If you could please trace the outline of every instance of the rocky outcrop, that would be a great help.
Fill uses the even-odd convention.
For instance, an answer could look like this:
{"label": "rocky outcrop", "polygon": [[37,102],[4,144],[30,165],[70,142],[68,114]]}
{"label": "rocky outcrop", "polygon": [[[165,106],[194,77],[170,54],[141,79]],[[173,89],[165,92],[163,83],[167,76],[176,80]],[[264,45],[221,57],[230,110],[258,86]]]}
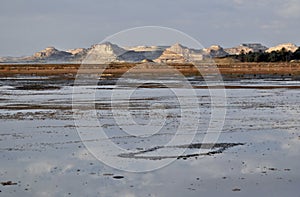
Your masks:
{"label": "rocky outcrop", "polygon": [[243,44],[240,46],[249,48],[253,51],[251,52],[258,52],[262,51],[263,52],[267,50],[268,48],[265,46],[259,43],[245,43],[247,44]]}
{"label": "rocky outcrop", "polygon": [[240,46],[224,49],[225,51],[226,52],[230,55],[238,55],[242,53],[246,53],[253,52],[253,49],[252,49],[248,47],[242,46],[240,44]]}
{"label": "rocky outcrop", "polygon": [[178,43],[168,47],[166,46],[139,46],[122,48],[115,44],[104,42],[106,43],[96,44],[87,49],[83,48],[72,49],[64,51],[59,50],[53,47],[48,47],[43,50],[36,53],[32,56],[26,57],[4,57],[0,58],[0,62],[5,63],[24,63],[41,62],[46,63],[50,62],[71,63],[80,63],[83,61],[93,63],[129,62],[141,62],[145,61],[149,62],[153,61],[162,63],[169,62],[179,63],[188,62],[196,62],[207,58],[224,57],[228,55],[234,55],[239,54],[242,52],[246,53],[251,52],[268,51],[266,52],[278,51],[284,48],[288,51],[294,52],[299,48],[291,43],[282,44],[268,49],[264,46],[258,43],[242,44],[236,47],[224,49],[220,46],[216,45],[200,50],[192,49],[184,46]]}
{"label": "rocky outcrop", "polygon": [[161,63],[182,63],[186,62],[186,60],[183,56],[182,54],[179,54],[175,52],[169,50],[165,50],[162,54],[161,56],[154,60],[154,62]]}
{"label": "rocky outcrop", "polygon": [[181,45],[182,44],[177,43],[175,44],[170,47],[165,50],[167,50],[171,52],[173,52],[177,54],[182,56],[187,61],[189,60],[189,56],[191,52],[189,48],[186,47]]}
{"label": "rocky outcrop", "polygon": [[155,62],[153,60],[149,59],[145,59],[140,62],[145,63],[150,63]]}
{"label": "rocky outcrop", "polygon": [[87,53],[89,51],[87,49],[83,48],[78,48],[74,49],[70,49],[66,51],[66,52],[70,53],[75,56],[78,55],[82,55]]}
{"label": "rocky outcrop", "polygon": [[72,54],[64,51],[60,51],[56,49],[53,47],[48,47],[43,50],[34,54],[33,57],[33,59],[42,60],[53,60],[51,61],[59,60],[63,60],[67,61],[71,59],[72,58]]}
{"label": "rocky outcrop", "polygon": [[88,54],[87,52],[88,58],[84,61],[87,61],[99,63],[108,63],[118,61],[118,57],[127,52],[126,50],[122,48],[117,45],[113,44],[109,42],[104,42],[106,43],[92,45],[92,47],[88,49]]}
{"label": "rocky outcrop", "polygon": [[242,44],[238,46],[230,48],[224,49],[229,55],[238,55],[242,53],[257,52],[263,52],[267,50],[268,48],[259,43],[249,43],[247,44]]}
{"label": "rocky outcrop", "polygon": [[283,49],[283,48],[288,51],[295,52],[298,48],[299,47],[292,43],[283,43],[285,44],[281,44],[270,48],[265,51],[269,53],[273,51],[279,51]]}
{"label": "rocky outcrop", "polygon": [[194,62],[203,60],[203,55],[202,55],[200,50],[191,49],[181,45],[182,44],[176,43],[165,50],[160,57],[159,57],[154,61],[159,62],[170,62],[172,61],[177,63],[184,62]]}
{"label": "rocky outcrop", "polygon": [[[137,55],[141,57],[142,54],[144,57],[144,59],[153,60],[154,60],[160,57],[164,51],[167,47],[165,46],[135,46],[133,47],[127,47],[125,48],[126,50],[135,52],[138,54],[131,53],[133,56],[132,60],[139,59],[139,58],[133,57]],[[128,57],[127,60],[129,60]]]}
{"label": "rocky outcrop", "polygon": [[129,62],[140,62],[145,59],[147,59],[144,55],[144,53],[142,52],[130,51],[126,51],[126,52],[118,56],[116,60],[120,61]]}
{"label": "rocky outcrop", "polygon": [[125,47],[123,48],[129,51],[131,51],[129,50],[139,52],[154,51],[163,51],[168,48],[170,47],[168,46],[135,46],[131,47]]}
{"label": "rocky outcrop", "polygon": [[226,53],[225,51],[221,46],[217,45],[212,45],[211,47],[203,49],[203,55],[207,58],[213,57],[211,58],[220,57],[224,57],[228,55],[227,51]]}
{"label": "rocky outcrop", "polygon": [[156,51],[144,51],[142,52],[145,58],[150,60],[154,60],[160,57],[164,51],[162,50],[158,50]]}
{"label": "rocky outcrop", "polygon": [[96,53],[100,55],[107,55],[118,56],[124,54],[127,50],[124,49],[115,44],[113,44],[109,42],[104,42],[106,43],[91,45],[93,46],[89,49],[89,53]]}
{"label": "rocky outcrop", "polygon": [[0,57],[0,63],[15,63],[26,62],[31,61],[32,58],[30,57]]}

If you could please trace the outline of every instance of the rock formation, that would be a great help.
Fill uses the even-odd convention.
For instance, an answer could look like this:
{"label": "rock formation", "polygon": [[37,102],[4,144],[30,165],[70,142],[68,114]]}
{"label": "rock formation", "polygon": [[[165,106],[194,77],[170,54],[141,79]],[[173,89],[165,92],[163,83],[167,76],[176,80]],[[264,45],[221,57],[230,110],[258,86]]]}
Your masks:
{"label": "rock formation", "polygon": [[196,62],[207,58],[224,57],[228,55],[236,55],[242,53],[265,51],[267,52],[278,51],[284,48],[288,51],[294,52],[299,48],[295,44],[289,43],[279,45],[268,49],[264,46],[258,43],[242,44],[236,47],[224,49],[218,45],[214,45],[208,48],[202,49],[192,49],[177,43],[171,46],[144,46],[126,47],[122,48],[115,44],[104,42],[106,43],[96,44],[87,49],[83,48],[72,49],[64,51],[59,50],[53,47],[48,47],[43,50],[36,53],[32,56],[26,57],[0,57],[0,62],[5,63],[49,63],[53,62],[66,63],[80,63],[84,60],[88,64],[87,59],[92,63],[128,62],[144,62],[142,61],[151,62],[172,62],[176,63],[191,62]]}
{"label": "rock formation", "polygon": [[32,57],[34,58],[32,59],[43,60],[53,61],[58,60],[63,60],[67,61],[71,59],[72,58],[72,54],[64,51],[60,51],[56,49],[53,47],[48,47],[43,50],[34,54]]}
{"label": "rock formation", "polygon": [[154,62],[161,63],[182,63],[186,62],[186,60],[183,56],[182,54],[179,54],[175,52],[169,50],[165,50],[162,54],[161,56],[154,60]]}
{"label": "rock formation", "polygon": [[246,43],[248,44],[243,44],[240,46],[249,48],[253,51],[251,52],[258,52],[262,51],[263,52],[267,50],[268,48],[265,46],[259,43]]}
{"label": "rock formation", "polygon": [[177,43],[167,48],[166,48],[160,57],[159,57],[154,61],[159,62],[174,62],[178,63],[187,62],[192,62],[199,61],[203,60],[203,55],[202,55],[200,50],[191,49],[181,45],[182,44]]}
{"label": "rock formation", "polygon": [[283,49],[281,48],[284,48],[288,51],[295,52],[298,48],[299,47],[292,43],[283,43],[285,44],[281,44],[270,48],[266,50],[266,52],[270,52],[269,53],[273,51],[279,51]]}
{"label": "rock formation", "polygon": [[218,57],[224,57],[228,55],[228,53],[224,51],[224,50],[221,46],[217,45],[212,45],[211,47],[203,49],[203,53],[206,58],[208,58],[213,57],[211,58]]}

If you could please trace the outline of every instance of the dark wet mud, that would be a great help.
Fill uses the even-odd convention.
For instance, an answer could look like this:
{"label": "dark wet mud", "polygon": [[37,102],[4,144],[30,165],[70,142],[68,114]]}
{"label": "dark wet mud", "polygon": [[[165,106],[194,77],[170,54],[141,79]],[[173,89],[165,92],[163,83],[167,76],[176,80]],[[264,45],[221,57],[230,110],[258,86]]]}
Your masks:
{"label": "dark wet mud", "polygon": [[[132,153],[126,153],[118,155],[121,157],[136,159],[141,159],[158,160],[174,158],[181,159],[193,158],[201,156],[208,155],[220,154],[228,148],[237,146],[244,145],[243,143],[220,143],[212,144],[202,143],[199,143],[195,144],[182,145],[172,146],[159,146],[144,150]],[[163,149],[166,148],[172,148],[197,149],[209,149],[209,151],[204,153],[187,154],[171,156],[165,155],[167,156],[143,156],[142,154],[155,151],[159,149]]]}

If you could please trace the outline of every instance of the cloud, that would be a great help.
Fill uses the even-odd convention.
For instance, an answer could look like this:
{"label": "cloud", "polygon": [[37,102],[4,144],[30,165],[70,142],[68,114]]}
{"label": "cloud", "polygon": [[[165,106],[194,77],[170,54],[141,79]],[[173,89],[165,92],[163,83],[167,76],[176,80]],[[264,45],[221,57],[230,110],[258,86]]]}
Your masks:
{"label": "cloud", "polygon": [[90,152],[86,149],[81,149],[83,150],[80,150],[76,152],[75,153],[75,157],[79,159],[79,160],[88,161],[94,161],[95,159]]}
{"label": "cloud", "polygon": [[280,29],[279,30],[285,27],[287,25],[281,21],[277,20],[275,20],[268,23],[265,23],[260,26],[262,28],[260,29],[267,30],[276,30]]}
{"label": "cloud", "polygon": [[44,161],[39,161],[41,162],[37,162],[30,164],[28,168],[27,167],[28,172],[34,175],[39,175],[49,173],[51,170],[55,165],[52,163]]}

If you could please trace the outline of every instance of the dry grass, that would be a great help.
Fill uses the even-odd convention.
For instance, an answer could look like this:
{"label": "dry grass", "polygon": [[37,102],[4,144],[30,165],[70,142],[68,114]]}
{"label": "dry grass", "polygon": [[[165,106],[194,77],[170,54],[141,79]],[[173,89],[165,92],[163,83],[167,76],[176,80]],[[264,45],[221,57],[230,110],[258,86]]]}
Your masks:
{"label": "dry grass", "polygon": [[[175,68],[182,73],[186,75],[199,75],[199,69],[202,74],[206,74],[215,73],[217,67],[221,74],[237,75],[258,74],[281,75],[300,75],[300,63],[247,63],[233,62],[227,59],[225,60],[216,60],[216,66],[210,63],[200,63],[196,66],[192,64],[168,64],[170,67]],[[10,76],[19,74],[24,75],[35,75],[39,76],[46,75],[66,75],[75,76],[81,65],[79,64],[0,64],[0,76]],[[130,63],[113,63],[108,65],[84,65],[84,69],[80,69],[82,73],[90,73],[95,74],[101,72],[105,73],[107,75],[119,75],[124,73],[137,65],[141,68],[132,70],[132,72],[143,73],[158,73],[169,72],[170,70],[160,64],[147,63],[143,64],[139,63],[138,64]]]}

